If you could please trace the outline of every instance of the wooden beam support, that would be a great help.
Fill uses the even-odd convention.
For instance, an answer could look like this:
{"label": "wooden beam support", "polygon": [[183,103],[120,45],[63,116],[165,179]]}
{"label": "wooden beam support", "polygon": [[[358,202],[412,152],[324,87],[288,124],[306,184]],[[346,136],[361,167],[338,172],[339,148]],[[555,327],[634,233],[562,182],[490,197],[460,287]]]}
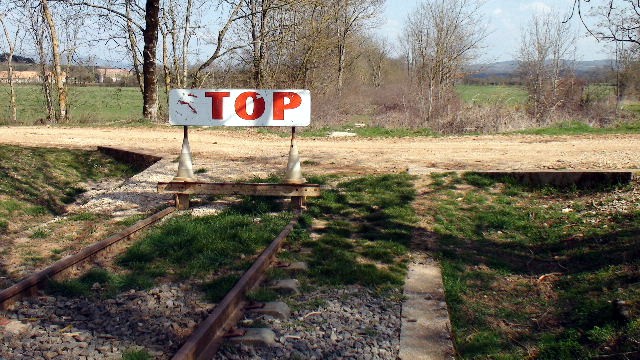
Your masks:
{"label": "wooden beam support", "polygon": [[181,193],[176,193],[175,196],[175,207],[179,210],[188,210],[190,206],[190,196],[189,194]]}
{"label": "wooden beam support", "polygon": [[319,197],[321,186],[316,184],[283,184],[261,183],[215,183],[193,182],[159,182],[157,188],[159,193],[188,194],[217,195],[242,195],[265,196],[294,197]]}

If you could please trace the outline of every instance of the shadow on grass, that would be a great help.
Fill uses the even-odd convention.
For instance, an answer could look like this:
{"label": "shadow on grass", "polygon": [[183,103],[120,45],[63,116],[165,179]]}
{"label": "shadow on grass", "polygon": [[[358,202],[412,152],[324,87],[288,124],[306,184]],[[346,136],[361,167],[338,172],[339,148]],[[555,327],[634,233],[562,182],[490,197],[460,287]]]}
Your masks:
{"label": "shadow on grass", "polygon": [[478,264],[484,264],[507,270],[514,273],[533,275],[541,275],[552,272],[560,272],[569,274],[598,269],[608,266],[622,264],[629,262],[640,257],[640,228],[615,231],[594,237],[584,238],[578,238],[570,237],[563,241],[551,244],[536,245],[530,246],[513,243],[498,242],[485,239],[475,240],[462,239],[448,235],[440,235],[439,249],[443,256],[471,265]]}
{"label": "shadow on grass", "polygon": [[[637,345],[640,340],[640,244],[640,211],[602,213],[589,209],[593,201],[606,201],[606,190],[560,190],[551,188],[533,189],[474,176],[462,180],[453,175],[437,176],[430,196],[434,199],[430,210],[435,222],[436,245],[442,264],[447,300],[450,307],[458,351],[462,358],[504,358],[579,359],[599,357],[615,358],[637,358]],[[567,209],[567,203],[579,210]],[[619,191],[631,190],[623,187]]]}
{"label": "shadow on grass", "polygon": [[356,284],[368,286],[400,286],[403,282],[406,269],[406,256],[416,220],[411,203],[415,196],[411,176],[404,174],[369,176],[341,183],[333,190],[324,191],[323,197],[310,201],[308,213],[314,217],[328,221],[327,227],[319,232],[318,240],[306,243],[314,249],[310,265],[312,278],[319,282],[337,285]]}

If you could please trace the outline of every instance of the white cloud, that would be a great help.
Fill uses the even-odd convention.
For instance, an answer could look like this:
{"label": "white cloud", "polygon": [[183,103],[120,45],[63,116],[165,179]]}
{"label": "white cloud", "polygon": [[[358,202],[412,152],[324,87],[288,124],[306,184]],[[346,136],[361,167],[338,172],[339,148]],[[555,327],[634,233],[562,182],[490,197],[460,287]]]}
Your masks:
{"label": "white cloud", "polygon": [[503,10],[501,8],[497,8],[493,10],[493,15],[499,16],[503,14]]}

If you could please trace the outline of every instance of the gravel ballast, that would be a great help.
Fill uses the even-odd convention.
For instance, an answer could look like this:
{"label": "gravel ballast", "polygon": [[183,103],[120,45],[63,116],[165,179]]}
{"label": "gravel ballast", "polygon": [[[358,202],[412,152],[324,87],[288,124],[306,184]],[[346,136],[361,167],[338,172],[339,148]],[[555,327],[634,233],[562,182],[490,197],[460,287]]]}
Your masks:
{"label": "gravel ballast", "polygon": [[342,288],[322,287],[287,300],[293,310],[290,319],[285,321],[274,319],[268,316],[246,317],[238,326],[250,327],[255,326],[267,326],[276,333],[276,345],[272,347],[250,347],[240,344],[224,344],[215,359],[221,360],[272,359],[396,359],[399,351],[399,338],[401,305],[399,292],[394,290],[384,296],[378,295],[371,290],[360,286],[349,286]]}

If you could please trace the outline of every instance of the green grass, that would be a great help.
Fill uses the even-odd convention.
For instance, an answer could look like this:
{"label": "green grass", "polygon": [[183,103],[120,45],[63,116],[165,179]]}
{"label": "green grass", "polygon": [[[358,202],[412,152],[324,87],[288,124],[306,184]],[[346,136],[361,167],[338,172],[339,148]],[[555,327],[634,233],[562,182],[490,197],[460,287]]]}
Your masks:
{"label": "green grass", "polygon": [[[503,183],[474,174],[459,177],[454,174],[437,174],[434,179],[425,216],[433,221],[433,232],[439,237],[439,251],[447,300],[450,309],[457,349],[461,358],[486,359],[518,359],[522,358],[555,359],[581,359],[637,351],[639,337],[637,318],[640,314],[640,243],[636,240],[640,232],[640,212],[637,208],[625,213],[600,213],[596,204],[608,203],[608,190],[585,190],[524,187],[511,182]],[[624,319],[616,308],[616,301],[624,301],[630,315]],[[616,191],[631,191],[624,187]]]}
{"label": "green grass", "polygon": [[101,268],[93,268],[79,278],[61,281],[50,281],[47,287],[48,293],[64,295],[68,297],[77,296],[87,296],[99,294],[93,288],[94,284],[98,284],[103,291],[100,295],[106,297],[111,297],[123,291],[131,289],[142,289],[151,287],[154,281],[148,276],[149,272],[142,274],[130,273],[118,274],[114,274]]}
{"label": "green grass", "polygon": [[149,360],[153,359],[153,357],[148,351],[144,350],[128,349],[123,353],[122,358],[124,360]]}
{"label": "green grass", "polygon": [[[204,280],[202,290],[209,301],[216,302],[220,300],[238,279],[241,272],[247,269],[248,261],[272,241],[292,218],[294,214],[287,212],[273,213],[276,208],[280,210],[280,205],[269,199],[248,197],[241,203],[233,205],[216,215],[201,217],[186,215],[173,218],[147,233],[145,237],[135,243],[115,260],[120,270],[112,273],[102,269],[94,269],[82,277],[62,282],[52,282],[49,290],[79,296],[93,295],[110,297],[129,289],[144,289],[154,286],[158,278],[165,277],[179,281],[192,278]],[[96,283],[100,284],[102,292],[90,294],[91,286]],[[297,232],[290,236],[290,241],[295,241]],[[211,280],[211,274],[222,274]]]}
{"label": "green grass", "polygon": [[126,165],[117,162],[95,151],[69,150],[63,149],[22,147],[6,145],[0,145],[0,219],[15,215],[19,213],[26,215],[38,215],[46,212],[61,213],[65,204],[71,203],[82,190],[78,188],[78,184],[85,181],[127,177],[133,175],[133,170]]}
{"label": "green grass", "polygon": [[640,104],[627,104],[629,105],[624,105],[623,108],[624,110],[632,112],[640,115]]}
{"label": "green grass", "polygon": [[[142,95],[137,87],[109,87],[87,86],[69,86],[69,107],[70,124],[98,124],[121,123],[130,125],[141,124],[142,112]],[[20,85],[16,87],[17,111],[19,124],[30,125],[36,124],[39,120],[47,118],[41,86],[35,85]],[[9,104],[9,87],[5,84],[0,84],[0,104]],[[8,106],[3,106],[0,110],[0,125],[9,123],[10,117]],[[159,91],[161,111],[167,106],[164,93]]]}
{"label": "green grass", "polygon": [[404,174],[392,175],[370,176],[339,183],[334,190],[324,190],[322,197],[310,201],[308,215],[330,222],[328,227],[323,231],[317,241],[306,240],[305,245],[314,249],[310,262],[310,279],[319,283],[336,285],[357,284],[373,287],[400,286],[404,281],[406,256],[416,220],[411,204],[415,194],[411,177]]}
{"label": "green grass", "polygon": [[640,121],[624,122],[619,123],[606,127],[593,127],[585,123],[578,121],[569,121],[567,122],[562,122],[543,128],[538,128],[519,131],[518,134],[543,135],[550,135],[554,136],[565,135],[571,135],[594,134],[598,135],[605,134],[633,134],[640,133]]}
{"label": "green grass", "polygon": [[50,234],[50,232],[44,229],[36,229],[32,234],[30,237],[33,239],[40,239],[47,238]]}
{"label": "green grass", "polygon": [[291,218],[291,213],[272,215],[265,213],[246,212],[229,209],[215,216],[193,217],[186,215],[174,218],[151,232],[142,240],[133,245],[119,260],[119,264],[133,272],[144,273],[151,269],[161,269],[163,274],[169,272],[184,277],[206,274],[224,267],[233,265],[240,256],[251,256],[274,239]]}
{"label": "green grass", "polygon": [[527,102],[528,96],[526,90],[519,86],[478,85],[458,85],[454,88],[465,103],[481,105],[495,105],[495,104],[511,106],[522,105]]}
{"label": "green grass", "polygon": [[269,302],[277,300],[279,296],[278,293],[273,290],[266,288],[259,288],[247,294],[247,299],[251,301],[260,302]]}
{"label": "green grass", "polygon": [[84,212],[80,213],[69,216],[68,219],[72,221],[94,221],[98,218],[98,214]]}
{"label": "green grass", "polygon": [[216,279],[207,283],[203,286],[203,290],[205,293],[205,298],[211,302],[216,303],[222,300],[226,294],[230,291],[240,278],[240,274],[231,274]]}

